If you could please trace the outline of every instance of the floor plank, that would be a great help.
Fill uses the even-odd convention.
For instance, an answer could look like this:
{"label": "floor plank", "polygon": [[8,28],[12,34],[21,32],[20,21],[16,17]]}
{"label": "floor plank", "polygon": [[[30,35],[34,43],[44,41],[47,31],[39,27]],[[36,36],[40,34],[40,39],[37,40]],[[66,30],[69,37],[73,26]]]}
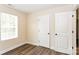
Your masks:
{"label": "floor plank", "polygon": [[24,44],[26,45],[23,45],[19,47],[7,52],[1,55],[67,55],[64,53],[57,52],[48,48],[40,46],[36,46],[28,44]]}
{"label": "floor plank", "polygon": [[77,47],[77,51],[76,49],[77,52],[77,55],[79,55],[79,47]]}

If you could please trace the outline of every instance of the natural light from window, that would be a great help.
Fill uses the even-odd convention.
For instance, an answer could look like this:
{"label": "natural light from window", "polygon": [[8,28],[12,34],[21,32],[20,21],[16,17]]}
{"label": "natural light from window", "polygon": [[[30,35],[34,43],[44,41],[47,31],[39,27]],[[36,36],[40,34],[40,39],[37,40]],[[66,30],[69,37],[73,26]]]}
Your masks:
{"label": "natural light from window", "polygon": [[18,17],[15,15],[10,14],[6,13],[0,13],[0,27],[1,25],[0,30],[1,28],[0,33],[1,40],[9,40],[15,38],[19,37],[18,36]]}

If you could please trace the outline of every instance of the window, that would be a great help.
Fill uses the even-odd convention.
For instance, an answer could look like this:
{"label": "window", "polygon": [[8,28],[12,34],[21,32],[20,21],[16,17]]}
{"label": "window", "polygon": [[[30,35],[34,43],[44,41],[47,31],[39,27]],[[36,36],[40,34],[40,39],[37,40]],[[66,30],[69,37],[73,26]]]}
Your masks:
{"label": "window", "polygon": [[1,28],[0,32],[1,40],[7,40],[15,38],[19,37],[18,36],[18,17],[17,16],[5,13],[0,13],[0,26],[1,24],[0,30]]}

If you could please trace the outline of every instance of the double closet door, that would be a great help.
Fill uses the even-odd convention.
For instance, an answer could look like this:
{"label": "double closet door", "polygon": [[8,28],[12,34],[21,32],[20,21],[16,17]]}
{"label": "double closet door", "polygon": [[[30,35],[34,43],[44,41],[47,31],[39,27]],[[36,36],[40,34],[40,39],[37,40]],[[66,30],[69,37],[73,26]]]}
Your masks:
{"label": "double closet door", "polygon": [[49,23],[50,18],[51,20],[50,15],[45,15],[38,17],[39,23],[38,21],[39,25],[39,31],[38,32],[39,36],[38,34],[39,39],[38,37],[39,43],[39,45],[45,47],[52,49],[59,52],[70,54],[72,54],[72,18],[73,12],[71,11],[67,12],[63,12],[55,13],[54,15],[54,19],[51,19],[55,21],[56,22],[52,22],[50,23],[54,23],[54,31],[55,29],[54,33],[53,30],[51,35],[49,32],[49,28],[50,30],[49,26],[50,22]]}

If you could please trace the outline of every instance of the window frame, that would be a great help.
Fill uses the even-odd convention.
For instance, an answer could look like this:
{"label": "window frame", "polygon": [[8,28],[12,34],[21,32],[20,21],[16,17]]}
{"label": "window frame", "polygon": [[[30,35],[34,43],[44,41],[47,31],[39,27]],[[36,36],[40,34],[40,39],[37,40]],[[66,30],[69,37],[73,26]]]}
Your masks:
{"label": "window frame", "polygon": [[[4,41],[3,40],[11,40],[11,39],[18,38],[18,16],[13,14],[9,14],[10,13],[0,12],[0,18],[1,20],[0,21],[2,21],[1,17],[2,17],[2,14],[9,15],[9,17],[11,16],[15,17],[15,19],[16,21],[14,21],[15,22],[15,25],[14,26],[12,26],[12,28],[15,28],[15,32],[16,34],[12,34],[13,36],[11,36],[10,34],[7,34],[7,35],[3,35],[7,37],[4,37],[2,38],[1,30],[2,30],[0,25],[0,29],[1,29],[0,31],[0,40]],[[9,30],[11,28],[10,24],[8,27],[10,26]],[[7,29],[6,27],[5,29]],[[10,17],[9,20],[10,20]],[[6,34],[7,32],[5,33]],[[13,20],[13,19],[12,20]],[[1,24],[0,24],[1,25]],[[7,36],[8,36],[8,37]]]}

